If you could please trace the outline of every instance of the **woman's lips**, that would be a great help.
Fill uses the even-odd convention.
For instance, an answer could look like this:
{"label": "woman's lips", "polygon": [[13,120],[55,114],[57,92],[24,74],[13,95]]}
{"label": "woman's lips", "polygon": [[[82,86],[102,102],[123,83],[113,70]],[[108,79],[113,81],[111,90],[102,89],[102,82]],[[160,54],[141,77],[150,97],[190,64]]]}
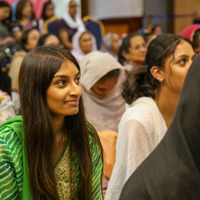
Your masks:
{"label": "woman's lips", "polygon": [[79,100],[74,100],[70,101],[66,101],[65,103],[73,105],[79,105]]}

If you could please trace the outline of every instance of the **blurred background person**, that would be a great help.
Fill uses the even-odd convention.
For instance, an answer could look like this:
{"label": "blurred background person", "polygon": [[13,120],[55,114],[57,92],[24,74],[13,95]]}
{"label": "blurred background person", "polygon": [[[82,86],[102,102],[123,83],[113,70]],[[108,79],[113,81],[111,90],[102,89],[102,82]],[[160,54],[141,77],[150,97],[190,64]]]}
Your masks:
{"label": "blurred background person", "polygon": [[121,39],[118,33],[112,32],[108,33],[104,36],[104,37],[102,41],[101,47],[101,51],[103,52],[107,52],[109,53],[117,59],[117,55],[119,48],[121,44]]}
{"label": "blurred background person", "polygon": [[181,36],[189,39],[192,43],[196,54],[200,52],[200,24],[193,24],[191,25],[190,25],[183,29],[183,30],[180,34]]}
{"label": "blurred background person", "polygon": [[38,42],[37,46],[50,45],[58,46],[60,45],[60,41],[59,41],[58,37],[53,34],[52,34],[49,33],[45,34],[41,36],[40,37],[38,41]]}
{"label": "blurred background person", "polygon": [[162,35],[163,34],[163,30],[162,26],[161,26],[158,24],[151,24],[151,26],[150,24],[148,28],[152,31],[151,32],[157,35]]}
{"label": "blurred background person", "polygon": [[84,57],[80,63],[82,73],[81,82],[83,92],[82,93],[83,98],[85,107],[86,116],[88,121],[91,122],[97,131],[101,131],[107,129],[113,130],[117,132],[118,130],[118,124],[121,117],[125,109],[125,103],[121,95],[121,85],[124,78],[124,70],[122,66],[118,63],[114,57],[107,53],[99,52],[100,51],[95,51],[88,54]]}
{"label": "blurred background person", "polygon": [[40,35],[39,31],[36,29],[30,29],[23,32],[20,43],[21,47],[21,50],[17,51],[14,56],[10,65],[9,71],[8,74],[11,79],[11,85],[13,104],[14,104],[16,113],[18,113],[20,105],[19,96],[19,73],[21,65],[22,62],[27,53],[34,48],[35,48],[38,42]]}
{"label": "blurred background person", "polygon": [[52,22],[56,20],[60,20],[60,18],[55,16],[55,9],[54,4],[50,1],[45,3],[44,2],[42,13],[41,18],[43,21],[43,32],[44,34],[49,32],[48,27],[48,25]]}
{"label": "blurred background person", "polygon": [[110,178],[114,164],[115,160],[115,148],[118,130],[118,124],[121,117],[125,110],[125,102],[121,95],[121,85],[125,78],[125,74],[124,69],[116,59],[108,53],[104,53],[99,51],[95,51],[88,54],[84,57],[80,63],[81,71],[81,76],[82,93],[85,109],[86,117],[89,122],[93,125],[98,132],[99,136],[101,140],[104,152],[104,160],[103,185],[103,193],[105,193],[107,188],[108,182]]}
{"label": "blurred background person", "polygon": [[138,33],[131,33],[124,38],[118,52],[118,60],[124,67],[127,73],[128,73],[134,68],[138,67],[143,66],[145,61],[147,48],[146,49],[146,44],[144,39],[142,35]]}
{"label": "blurred background person", "polygon": [[86,30],[84,24],[82,20],[79,16],[77,12],[77,2],[74,0],[65,0],[64,7],[64,11],[63,18],[58,22],[56,26],[58,30],[58,35],[60,39],[62,45],[66,48],[70,50],[72,50],[73,49],[72,40],[73,35],[78,31],[81,32],[85,30]]}
{"label": "blurred background person", "polygon": [[18,92],[19,90],[18,81],[18,77],[21,64],[25,56],[31,49],[35,48],[37,44],[40,37],[40,34],[38,30],[36,29],[31,29],[24,31],[22,36],[21,39],[20,44],[22,49],[16,52],[11,63],[9,71],[9,75],[11,79],[12,83],[12,91]]}
{"label": "blurred background person", "polygon": [[151,33],[144,33],[143,37],[144,37],[146,43],[147,49],[151,41],[157,37],[158,36],[154,33],[150,32]]}
{"label": "blurred background person", "polygon": [[80,62],[84,56],[93,51],[97,50],[96,41],[95,37],[88,31],[85,31],[81,32],[76,32],[73,37],[72,40],[73,49],[72,49],[71,53],[74,55],[78,62]]}
{"label": "blurred background person", "polygon": [[11,8],[9,4],[5,1],[0,1],[0,47],[3,46],[8,45],[6,44],[15,42],[15,39],[12,37],[11,36],[10,29],[9,31],[10,26],[11,14]]}
{"label": "blurred background person", "polygon": [[23,31],[34,28],[38,29],[42,34],[43,30],[42,24],[38,24],[40,23],[35,19],[34,11],[33,10],[32,3],[28,0],[21,0],[17,3],[16,10],[16,21],[12,23],[12,27],[11,28],[13,36],[15,37],[17,41],[20,41],[20,39],[23,33]]}

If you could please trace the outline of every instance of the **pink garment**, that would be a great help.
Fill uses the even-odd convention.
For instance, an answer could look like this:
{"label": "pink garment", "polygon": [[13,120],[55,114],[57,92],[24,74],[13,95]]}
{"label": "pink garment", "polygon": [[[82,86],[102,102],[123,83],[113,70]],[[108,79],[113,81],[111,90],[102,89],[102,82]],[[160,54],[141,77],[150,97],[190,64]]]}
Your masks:
{"label": "pink garment", "polygon": [[[49,0],[29,0],[32,2],[33,6],[33,11],[34,9],[36,19],[40,19],[44,3],[48,1]],[[20,0],[6,0],[6,2],[8,2],[11,6],[14,2],[18,1],[17,2]]]}
{"label": "pink garment", "polygon": [[185,37],[191,40],[192,42],[192,38],[195,31],[200,28],[200,24],[193,24],[188,26],[179,34],[183,37]]}

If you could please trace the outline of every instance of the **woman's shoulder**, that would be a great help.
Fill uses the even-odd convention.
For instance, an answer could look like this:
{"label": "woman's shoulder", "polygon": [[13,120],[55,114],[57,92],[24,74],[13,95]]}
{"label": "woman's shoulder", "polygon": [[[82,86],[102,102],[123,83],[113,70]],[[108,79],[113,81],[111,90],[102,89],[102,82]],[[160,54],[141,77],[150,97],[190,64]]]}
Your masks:
{"label": "woman's shoulder", "polygon": [[22,144],[23,138],[23,123],[22,116],[18,115],[18,116],[13,117],[8,120],[0,126],[0,135],[1,139],[8,143],[12,143],[12,142],[17,140],[18,141]]}
{"label": "woman's shoulder", "polygon": [[[136,111],[133,113],[138,112],[141,114],[146,113],[150,113],[154,112],[158,108],[154,100],[150,97],[141,97],[139,98],[132,103],[131,105],[127,105],[126,108],[127,112]],[[137,114],[138,116],[138,113]]]}
{"label": "woman's shoulder", "polygon": [[149,127],[153,126],[155,119],[160,118],[160,113],[158,108],[156,104],[152,98],[148,97],[140,97],[134,102],[130,105],[127,106],[126,110],[123,115],[120,122],[120,127],[124,126],[126,124],[131,120],[134,120],[138,122],[144,126],[145,127]]}
{"label": "woman's shoulder", "polygon": [[125,114],[129,114],[129,113],[133,116],[143,115],[143,113],[147,114],[148,113],[152,113],[155,109],[157,107],[153,99],[149,97],[141,97],[136,100],[130,105],[126,105],[126,109]]}

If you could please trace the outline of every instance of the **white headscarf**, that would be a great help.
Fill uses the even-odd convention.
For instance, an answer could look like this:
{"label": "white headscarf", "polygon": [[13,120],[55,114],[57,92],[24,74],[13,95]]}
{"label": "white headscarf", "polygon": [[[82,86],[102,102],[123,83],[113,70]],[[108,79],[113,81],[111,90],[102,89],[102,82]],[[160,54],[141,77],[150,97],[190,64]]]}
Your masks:
{"label": "white headscarf", "polygon": [[[86,116],[88,121],[95,127],[97,131],[101,131],[107,129],[118,131],[118,124],[121,118],[121,117],[125,110],[125,102],[121,95],[121,85],[125,78],[124,68],[117,62],[115,58],[109,54],[97,51],[95,51],[88,54],[84,57],[80,63],[81,72],[81,76],[82,94],[85,107]],[[116,85],[112,90],[109,96],[105,97],[101,97],[94,93],[91,89],[93,85],[105,75],[109,72],[116,69],[120,69],[121,72]]]}
{"label": "white headscarf", "polygon": [[66,24],[68,24],[71,28],[75,29],[75,28],[79,30],[77,31],[82,31],[86,30],[84,25],[81,19],[78,15],[77,13],[75,17],[75,22],[72,18],[69,13],[69,5],[71,0],[65,0],[64,5],[64,10],[63,19],[65,20]]}
{"label": "white headscarf", "polygon": [[74,55],[78,62],[80,62],[82,59],[86,54],[84,54],[80,47],[80,38],[82,35],[82,34],[86,32],[90,34],[93,44],[92,51],[98,50],[97,49],[96,40],[94,36],[88,31],[83,31],[79,32],[80,31],[76,32],[72,38],[72,44],[73,48],[71,52]]}

